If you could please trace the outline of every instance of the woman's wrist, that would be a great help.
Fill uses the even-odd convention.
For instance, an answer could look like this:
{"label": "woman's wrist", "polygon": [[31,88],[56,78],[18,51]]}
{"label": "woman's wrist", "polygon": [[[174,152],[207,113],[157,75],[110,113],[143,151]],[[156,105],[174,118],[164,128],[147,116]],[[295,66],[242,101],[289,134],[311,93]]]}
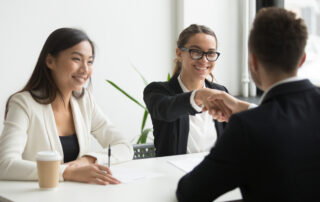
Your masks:
{"label": "woman's wrist", "polygon": [[72,172],[72,168],[73,170],[72,165],[71,167],[70,165],[66,167],[62,175],[65,181],[70,181]]}
{"label": "woman's wrist", "polygon": [[96,161],[97,160],[96,157],[91,156],[87,155],[82,156],[84,157],[80,157],[86,160],[89,164],[94,164]]}
{"label": "woman's wrist", "polygon": [[238,100],[237,104],[237,108],[235,112],[233,113],[236,113],[244,111],[249,109],[250,103],[240,100]]}
{"label": "woman's wrist", "polygon": [[196,91],[194,97],[195,104],[198,104],[196,105],[201,106],[201,101],[199,97],[199,91]]}
{"label": "woman's wrist", "polygon": [[205,90],[203,87],[202,89],[200,89],[196,90],[194,98],[195,104],[199,106],[200,107],[202,107],[204,103],[203,100],[203,94]]}

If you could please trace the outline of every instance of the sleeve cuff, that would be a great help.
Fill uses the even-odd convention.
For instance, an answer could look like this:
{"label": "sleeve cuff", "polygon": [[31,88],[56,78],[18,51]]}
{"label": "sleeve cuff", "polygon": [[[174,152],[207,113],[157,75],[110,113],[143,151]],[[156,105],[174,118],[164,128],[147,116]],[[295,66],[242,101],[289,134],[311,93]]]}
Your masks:
{"label": "sleeve cuff", "polygon": [[257,107],[258,105],[251,103],[250,102],[248,109],[252,109]]}
{"label": "sleeve cuff", "polygon": [[64,181],[63,174],[68,165],[64,164],[61,164],[60,167],[60,174],[59,181]]}
{"label": "sleeve cuff", "polygon": [[190,102],[191,106],[195,109],[194,110],[198,112],[202,112],[202,106],[198,106],[195,102],[194,98],[195,96],[195,94],[197,90],[194,90],[191,94],[190,98]]}

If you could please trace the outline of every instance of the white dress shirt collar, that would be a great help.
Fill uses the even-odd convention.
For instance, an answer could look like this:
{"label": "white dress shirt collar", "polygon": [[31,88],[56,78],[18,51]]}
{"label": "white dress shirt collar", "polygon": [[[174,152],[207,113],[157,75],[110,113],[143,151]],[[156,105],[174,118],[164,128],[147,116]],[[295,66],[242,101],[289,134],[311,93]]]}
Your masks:
{"label": "white dress shirt collar", "polygon": [[[190,92],[190,91],[183,83],[181,79],[181,75],[179,74],[178,78],[177,78],[181,88],[182,88],[183,92]],[[205,88],[205,83],[204,81],[203,88]]]}
{"label": "white dress shirt collar", "polygon": [[297,81],[302,80],[305,78],[300,78],[296,76],[292,77],[291,77],[277,82],[272,85],[271,86],[269,89],[264,92],[260,100],[259,104],[259,106],[267,94],[269,91],[270,93],[270,90],[279,85],[281,84]]}

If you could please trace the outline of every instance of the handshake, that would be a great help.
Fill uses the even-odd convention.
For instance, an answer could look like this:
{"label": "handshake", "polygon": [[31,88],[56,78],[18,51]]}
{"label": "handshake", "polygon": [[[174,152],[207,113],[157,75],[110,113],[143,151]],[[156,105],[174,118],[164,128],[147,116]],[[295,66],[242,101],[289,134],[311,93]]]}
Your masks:
{"label": "handshake", "polygon": [[203,112],[208,111],[208,112],[212,117],[220,122],[228,122],[231,115],[235,113],[243,111],[248,109],[250,105],[250,103],[243,101],[240,100],[234,97],[223,91],[206,88],[203,88],[196,91],[194,96],[194,100],[197,105],[203,107],[202,110]]}

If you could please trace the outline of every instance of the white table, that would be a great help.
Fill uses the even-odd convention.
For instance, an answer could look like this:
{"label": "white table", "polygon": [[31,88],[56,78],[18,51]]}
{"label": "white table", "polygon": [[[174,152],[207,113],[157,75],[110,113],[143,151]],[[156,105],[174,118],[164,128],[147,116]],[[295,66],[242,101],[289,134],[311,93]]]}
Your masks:
{"label": "white table", "polygon": [[[176,160],[186,158],[204,156],[204,153],[200,153],[196,154],[181,155],[165,157],[134,160],[114,166],[159,173],[160,176],[152,178],[142,179],[128,184],[110,185],[105,186],[71,182],[61,182],[56,190],[47,191],[39,189],[37,181],[0,181],[0,196],[7,199],[14,201],[51,202],[58,202],[69,201],[73,202],[90,201],[126,202],[130,201],[137,202],[176,202],[175,192],[176,190],[178,181],[185,173],[168,162],[168,160]],[[224,201],[241,199],[241,195],[239,189],[236,189],[220,197],[216,201]]]}

